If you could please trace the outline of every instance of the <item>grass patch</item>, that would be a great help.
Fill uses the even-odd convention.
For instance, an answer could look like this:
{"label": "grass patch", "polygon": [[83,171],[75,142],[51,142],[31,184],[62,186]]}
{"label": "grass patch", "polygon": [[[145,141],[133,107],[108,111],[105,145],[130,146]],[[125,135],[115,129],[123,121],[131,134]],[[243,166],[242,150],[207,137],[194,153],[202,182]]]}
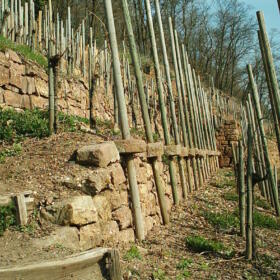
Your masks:
{"label": "grass patch", "polygon": [[239,223],[239,220],[237,216],[233,214],[229,213],[216,213],[208,212],[204,211],[203,214],[204,218],[213,226],[218,229],[226,229],[238,227]]}
{"label": "grass patch", "polygon": [[8,149],[4,149],[3,151],[0,151],[0,164],[5,163],[7,157],[10,157],[15,156],[20,154],[22,150],[22,148],[21,144],[17,143],[14,143],[12,147]]}
{"label": "grass patch", "polygon": [[48,64],[47,60],[45,56],[38,52],[35,52],[33,51],[26,45],[17,44],[6,38],[2,36],[0,36],[0,50],[3,51],[10,49],[14,51],[18,54],[23,56],[25,59],[30,60],[35,62],[41,66],[46,70],[47,70]]}
{"label": "grass patch", "polygon": [[2,236],[5,230],[11,226],[13,226],[16,224],[15,207],[15,206],[12,202],[10,205],[0,207],[0,236]]}
{"label": "grass patch", "polygon": [[215,241],[211,240],[208,240],[200,236],[196,236],[194,235],[186,238],[186,244],[188,248],[197,253],[206,252],[220,253],[225,249],[224,245],[220,242]]}
{"label": "grass patch", "polygon": [[236,183],[234,179],[222,179],[212,184],[215,186],[215,187],[223,189],[223,188],[232,187],[236,187]]}
{"label": "grass patch", "polygon": [[160,280],[166,280],[168,279],[166,275],[165,271],[161,270],[163,269],[159,269],[157,270],[154,272],[153,272],[152,276],[153,274],[153,279]]}
{"label": "grass patch", "polygon": [[271,205],[266,201],[262,199],[258,198],[256,198],[255,203],[255,205],[266,210],[270,210],[271,209]]}
{"label": "grass patch", "polygon": [[[0,141],[11,143],[20,141],[26,137],[37,138],[43,138],[49,136],[48,117],[48,111],[36,109],[30,110],[25,110],[21,112],[18,112],[13,109],[4,109],[6,110],[0,108]],[[80,117],[67,115],[59,111],[58,116],[58,122],[59,130],[71,132],[76,131],[76,123],[81,122],[88,123],[88,120]]]}
{"label": "grass patch", "polygon": [[134,260],[132,259],[136,259],[141,260],[142,258],[138,248],[134,245],[133,244],[129,250],[128,250],[124,256],[124,260],[129,261]]}
{"label": "grass patch", "polygon": [[191,259],[183,259],[177,264],[176,268],[181,271],[179,275],[176,276],[176,280],[182,280],[187,278],[191,276],[191,272],[187,270],[193,265],[193,260]]}
{"label": "grass patch", "polygon": [[280,220],[276,218],[265,215],[257,211],[254,211],[254,215],[253,215],[255,226],[257,227],[271,229],[276,229],[274,230],[280,229]]}
{"label": "grass patch", "polygon": [[229,193],[225,193],[223,196],[225,200],[230,201],[238,201],[239,199],[239,198],[238,194],[231,192],[227,192]]}

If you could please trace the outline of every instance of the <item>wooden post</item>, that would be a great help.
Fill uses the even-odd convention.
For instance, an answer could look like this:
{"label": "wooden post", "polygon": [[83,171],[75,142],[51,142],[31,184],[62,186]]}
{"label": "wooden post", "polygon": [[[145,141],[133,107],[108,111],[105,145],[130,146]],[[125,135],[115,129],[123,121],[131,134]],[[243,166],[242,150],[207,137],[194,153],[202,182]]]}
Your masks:
{"label": "wooden post", "polygon": [[280,126],[280,100],[279,87],[275,68],[272,54],[266,30],[266,29],[263,12],[259,11],[258,10],[257,15],[258,21],[260,29],[261,39],[262,37],[263,49],[267,64],[268,71],[270,78],[271,87],[273,92],[273,97],[276,114],[277,114],[278,126]]}
{"label": "wooden post", "polygon": [[259,43],[261,51],[264,68],[267,82],[268,87],[269,95],[271,106],[274,123],[276,137],[277,139],[278,149],[279,155],[280,157],[280,131],[279,124],[277,119],[277,115],[276,111],[275,102],[273,95],[273,91],[270,77],[268,64],[266,59],[264,45],[262,35],[260,31],[258,31],[258,35]]}
{"label": "wooden post", "polygon": [[[145,0],[146,9],[148,21],[153,54],[154,64],[156,76],[157,87],[161,113],[161,117],[164,133],[165,145],[170,145],[170,141],[169,126],[167,118],[167,113],[165,104],[164,99],[164,91],[162,81],[162,76],[159,61],[158,55],[155,35],[150,4],[150,0]],[[170,179],[172,186],[173,194],[173,198],[177,197],[176,196],[176,177],[174,164],[174,160],[172,157],[169,162],[169,167]],[[183,163],[180,158],[178,162],[179,166],[179,169],[181,181],[181,185],[184,186],[185,184],[183,165]],[[176,131],[175,142],[178,145],[180,142],[178,134],[178,131]],[[173,126],[177,128],[176,116],[174,121],[173,117],[172,120]],[[183,194],[186,199],[186,195],[187,197],[187,192],[185,188],[183,188]],[[152,90],[152,97],[153,95],[153,88]],[[174,201],[175,203],[175,198]]]}
{"label": "wooden post", "polygon": [[[156,15],[160,32],[160,40],[161,44],[164,63],[165,76],[167,81],[168,101],[169,101],[172,124],[174,134],[175,142],[178,146],[180,143],[180,138],[177,121],[176,114],[175,104],[174,100],[172,84],[171,79],[170,68],[168,59],[167,52],[165,37],[163,29],[163,27],[161,15],[159,1],[157,0],[155,1],[156,7]],[[180,164],[179,167],[180,174],[182,174],[180,165],[182,165],[182,163]],[[189,188],[191,192],[192,185],[189,185]],[[187,173],[191,175],[191,172]]]}
{"label": "wooden post", "polygon": [[279,216],[280,214],[280,207],[279,202],[277,199],[276,188],[272,170],[269,158],[267,143],[263,126],[263,119],[260,104],[258,92],[256,84],[254,79],[251,65],[247,66],[248,71],[249,79],[253,95],[253,98],[256,111],[257,119],[259,127],[262,140],[262,143],[264,151],[264,155],[267,169],[268,177],[272,191],[273,195],[273,199],[277,216]]}
{"label": "wooden post", "polygon": [[[109,35],[112,53],[113,65],[114,71],[113,71],[120,113],[121,127],[122,135],[123,139],[130,139],[130,133],[127,115],[123,86],[122,82],[121,71],[116,34],[111,0],[104,0],[104,4]],[[130,187],[134,217],[136,236],[137,239],[142,240],[144,239],[144,232],[143,219],[141,209],[139,193],[136,177],[136,172],[133,158],[132,156],[127,158],[127,162],[128,178]]]}
{"label": "wooden post", "polygon": [[246,233],[245,226],[245,204],[246,206],[245,199],[246,199],[245,192],[245,186],[244,167],[244,152],[243,145],[241,140],[239,140],[238,144],[238,148],[239,152],[238,154],[239,160],[238,158],[237,175],[238,186],[239,202],[239,206],[240,226],[240,233],[242,237],[245,237],[245,231]]}
{"label": "wooden post", "polygon": [[248,147],[247,164],[247,214],[246,235],[246,257],[249,261],[250,260],[252,259],[253,251],[253,186],[252,182],[253,164],[253,140],[251,126],[252,125],[248,124],[248,144],[247,149]]}
{"label": "wooden post", "polygon": [[54,94],[54,74],[52,62],[53,50],[53,45],[51,40],[49,40],[48,53],[48,82],[49,102],[49,133],[51,136],[54,132],[55,120],[55,110],[54,105],[55,107]]}
{"label": "wooden post", "polygon": [[[153,143],[153,138],[149,116],[145,95],[143,84],[142,75],[139,61],[139,57],[137,53],[136,44],[132,27],[131,20],[128,7],[126,0],[122,0],[122,8],[126,25],[126,27],[128,34],[131,55],[134,66],[135,73],[138,92],[141,108],[142,113],[142,117],[144,122],[146,137],[148,143]],[[157,168],[157,158],[152,158],[151,161],[158,197],[162,218],[165,225],[169,222],[169,218],[166,206],[164,189],[162,183],[159,172]]]}

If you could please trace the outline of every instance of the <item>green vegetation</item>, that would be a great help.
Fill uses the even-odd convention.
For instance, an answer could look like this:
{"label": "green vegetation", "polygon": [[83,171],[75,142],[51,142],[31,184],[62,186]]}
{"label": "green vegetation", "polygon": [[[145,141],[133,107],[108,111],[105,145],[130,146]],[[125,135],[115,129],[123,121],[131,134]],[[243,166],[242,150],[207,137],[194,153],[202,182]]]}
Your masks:
{"label": "green vegetation", "polygon": [[10,157],[15,156],[20,154],[22,150],[22,148],[21,144],[18,143],[14,143],[12,147],[7,149],[5,149],[1,151],[0,152],[0,164],[5,163],[7,157]]}
{"label": "green vegetation", "polygon": [[272,209],[271,208],[270,204],[266,201],[260,198],[256,198],[255,203],[255,205],[266,210]]}
{"label": "green vegetation", "polygon": [[230,201],[238,201],[239,199],[239,198],[238,194],[237,194],[233,192],[227,192],[229,193],[225,193],[223,196],[225,200]]}
{"label": "green vegetation", "polygon": [[198,253],[205,252],[221,253],[225,249],[224,245],[220,242],[205,239],[204,237],[194,235],[186,238],[186,243],[187,247],[193,251]]}
{"label": "green vegetation", "polygon": [[276,218],[265,215],[257,211],[255,211],[253,217],[255,226],[258,227],[270,229],[280,229],[280,220]]}
{"label": "green vegetation", "polygon": [[141,260],[142,258],[138,248],[134,245],[131,246],[131,247],[124,256],[124,260],[129,261],[134,260],[132,259],[136,259]]}
{"label": "green vegetation", "polygon": [[142,130],[134,127],[133,126],[130,130],[131,135],[133,136],[137,136],[141,138],[144,138],[145,136],[145,132]]}
{"label": "green vegetation", "polygon": [[182,280],[187,278],[191,276],[191,272],[187,270],[189,269],[188,268],[192,267],[193,263],[193,260],[191,259],[183,259],[177,264],[176,268],[181,271],[179,275],[176,276],[176,280]]}
{"label": "green vegetation", "polygon": [[48,65],[48,64],[47,60],[45,56],[37,52],[33,52],[27,45],[23,45],[17,44],[8,39],[7,39],[2,36],[0,36],[0,49],[1,51],[5,51],[8,49],[10,49],[14,51],[18,54],[23,56],[24,58],[35,62],[41,66],[46,70]]}
{"label": "green vegetation", "polygon": [[[10,143],[14,142],[16,143],[23,139],[27,137],[43,138],[49,136],[48,119],[48,111],[36,109],[18,112],[13,109],[6,109],[4,110],[0,108],[0,141],[4,141]],[[67,115],[59,111],[58,115],[59,129],[63,131],[71,132],[76,131],[76,123],[81,122],[88,123],[88,120],[80,117]]]}
{"label": "green vegetation", "polygon": [[214,183],[214,186],[218,188],[236,187],[236,183],[234,179],[228,179],[224,178],[220,180],[219,181]]}
{"label": "green vegetation", "polygon": [[218,229],[227,229],[231,228],[238,227],[239,223],[239,219],[238,218],[235,214],[229,213],[216,213],[208,212],[204,211],[203,214],[204,218],[212,225]]}
{"label": "green vegetation", "polygon": [[166,280],[168,279],[166,275],[165,271],[164,271],[160,269],[159,269],[154,272],[153,273],[153,279],[160,280]]}
{"label": "green vegetation", "polygon": [[0,236],[2,236],[5,230],[11,226],[14,226],[16,222],[15,209],[15,207],[13,203],[9,204],[11,205],[0,207]]}

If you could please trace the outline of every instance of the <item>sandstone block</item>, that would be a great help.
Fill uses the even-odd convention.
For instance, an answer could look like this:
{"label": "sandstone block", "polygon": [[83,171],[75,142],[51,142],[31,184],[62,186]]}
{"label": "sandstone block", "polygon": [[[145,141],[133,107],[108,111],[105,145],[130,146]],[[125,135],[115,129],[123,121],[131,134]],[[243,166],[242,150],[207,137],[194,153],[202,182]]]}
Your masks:
{"label": "sandstone block", "polygon": [[10,49],[9,48],[6,52],[6,57],[10,60],[17,63],[21,64],[22,62],[21,58],[19,57],[17,53]]}
{"label": "sandstone block", "polygon": [[8,90],[4,92],[4,103],[5,101],[6,105],[11,106],[17,108],[21,108],[22,102],[22,95],[15,93],[11,91]]}
{"label": "sandstone block", "polygon": [[111,208],[109,203],[105,196],[97,195],[93,198],[94,207],[95,205],[98,215],[99,219],[105,221],[106,221],[110,220],[112,216],[111,212]]}
{"label": "sandstone block", "polygon": [[109,240],[114,241],[116,241],[119,233],[119,227],[116,221],[109,221],[109,222],[103,225],[102,228],[102,240],[105,241]]}
{"label": "sandstone block", "polygon": [[122,206],[122,207],[114,211],[112,214],[113,219],[118,222],[119,226],[121,230],[125,229],[131,226],[132,224],[132,214],[130,208],[126,206]]}
{"label": "sandstone block", "polygon": [[141,153],[146,152],[146,144],[144,140],[134,139],[130,138],[132,139],[124,140],[119,140],[115,141],[116,146],[120,154],[124,153],[122,154],[131,153]]}
{"label": "sandstone block", "polygon": [[54,246],[58,244],[60,244],[67,248],[71,249],[76,250],[80,248],[79,239],[79,232],[77,228],[75,227],[70,227],[66,226],[68,227],[59,227],[48,236],[40,239],[36,239],[32,241],[35,247],[40,248],[45,248],[50,246]]}
{"label": "sandstone block", "polygon": [[121,242],[126,243],[130,242],[134,242],[135,238],[133,229],[132,228],[128,228],[130,229],[123,230],[118,233],[118,241]]}
{"label": "sandstone block", "polygon": [[123,168],[122,167],[120,164],[115,164],[117,165],[112,166],[111,170],[112,184],[115,186],[113,187],[117,187],[122,184],[126,182],[126,179]]}
{"label": "sandstone block", "polygon": [[95,206],[91,197],[89,196],[77,196],[68,200],[63,203],[63,206],[59,213],[58,222],[59,224],[68,225],[80,225],[78,226],[89,224],[95,222],[97,222],[98,218],[98,215],[97,210]]}
{"label": "sandstone block", "polygon": [[2,86],[8,84],[9,84],[9,69],[1,65],[0,66],[0,86]]}
{"label": "sandstone block", "polygon": [[145,218],[145,235],[150,231],[152,230],[155,224],[155,223],[154,219],[150,216],[149,216]]}
{"label": "sandstone block", "polygon": [[147,146],[147,157],[149,158],[160,157],[162,156],[164,152],[164,148],[162,143],[160,142],[156,142],[158,143],[148,143]]}
{"label": "sandstone block", "polygon": [[104,143],[87,146],[82,147],[82,148],[77,151],[77,162],[81,164],[91,165],[99,167],[106,167],[111,163],[118,161],[120,159],[118,151],[114,142],[104,142]]}
{"label": "sandstone block", "polygon": [[32,95],[30,96],[32,108],[38,108],[43,109],[48,107],[48,99]]}
{"label": "sandstone block", "polygon": [[80,228],[80,247],[82,250],[86,250],[94,248],[100,246],[100,245],[102,241],[102,235],[101,228],[98,222],[93,224],[87,225]]}
{"label": "sandstone block", "polygon": [[167,145],[169,146],[165,146],[164,149],[164,153],[168,156],[176,156],[181,154],[181,146],[179,145]]}
{"label": "sandstone block", "polygon": [[38,77],[38,79],[36,76],[35,81],[35,91],[37,95],[45,97],[48,97],[49,93],[48,95],[48,86],[47,82]]}
{"label": "sandstone block", "polygon": [[90,175],[87,177],[83,183],[83,190],[87,193],[91,195],[95,195],[106,189],[110,188],[111,184],[111,172],[109,168],[99,168],[95,170],[94,171],[91,175]]}
{"label": "sandstone block", "polygon": [[180,156],[183,157],[188,157],[189,153],[189,149],[186,147],[181,147],[181,152]]}

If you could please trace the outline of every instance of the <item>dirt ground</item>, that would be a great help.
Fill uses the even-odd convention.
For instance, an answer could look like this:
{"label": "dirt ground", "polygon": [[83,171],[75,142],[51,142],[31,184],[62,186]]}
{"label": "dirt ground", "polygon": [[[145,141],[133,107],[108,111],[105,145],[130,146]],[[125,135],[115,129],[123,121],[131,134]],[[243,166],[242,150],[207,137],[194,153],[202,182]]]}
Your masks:
{"label": "dirt ground", "polygon": [[[132,245],[128,245],[122,250],[122,254],[125,279],[179,279],[280,279],[280,239],[279,230],[256,229],[258,257],[256,261],[250,262],[246,261],[244,257],[245,243],[244,239],[240,237],[236,228],[232,228],[225,230],[218,230],[208,222],[202,214],[203,211],[223,213],[231,212],[237,208],[237,202],[224,200],[223,194],[234,191],[235,186],[223,184],[221,188],[220,183],[230,179],[232,183],[233,178],[231,170],[222,169],[211,181],[204,190],[190,196],[181,206],[176,208],[172,213],[171,221],[169,225],[156,227],[150,232],[146,241],[137,245],[140,256],[127,260],[130,255]],[[186,238],[194,235],[203,237],[206,239],[216,240],[223,243],[233,254],[229,257],[207,252],[196,253],[186,246]],[[270,216],[273,214],[272,210],[266,210],[259,208],[257,209]]]}
{"label": "dirt ground", "polygon": [[[233,173],[229,170],[225,169],[216,174],[204,189],[190,195],[186,201],[172,211],[170,224],[166,226],[157,226],[149,234],[145,241],[138,244],[126,244],[118,246],[121,253],[124,279],[215,279],[280,279],[280,239],[279,230],[257,229],[257,237],[258,257],[257,261],[250,263],[244,259],[245,242],[238,234],[237,228],[218,230],[207,221],[203,215],[203,211],[218,212],[233,212],[237,207],[237,202],[225,200],[223,194],[233,192],[235,187],[232,183],[228,185],[224,184],[225,181],[234,181]],[[5,164],[0,164],[0,194],[20,191],[31,190],[37,202],[43,203],[50,198],[64,198],[79,192],[57,184],[57,178],[64,176],[76,176],[85,169],[81,166],[75,165],[69,160],[75,149],[87,144],[100,142],[111,138],[77,132],[73,133],[64,133],[42,140],[27,139],[22,143],[23,151],[18,156],[7,158]],[[12,228],[6,231],[0,239],[0,267],[37,261],[61,258],[74,252],[59,245],[40,250],[29,245],[32,239],[45,236],[54,230],[55,226],[35,215],[29,228]],[[186,246],[186,238],[193,235],[198,235],[207,239],[220,241],[232,253],[230,257],[224,255],[206,252],[196,253]],[[128,252],[133,245],[137,246],[139,257],[127,258]],[[267,215],[272,216],[272,210],[258,209]],[[111,246],[111,244],[104,244],[104,246]],[[278,158],[274,157],[276,164]]]}

